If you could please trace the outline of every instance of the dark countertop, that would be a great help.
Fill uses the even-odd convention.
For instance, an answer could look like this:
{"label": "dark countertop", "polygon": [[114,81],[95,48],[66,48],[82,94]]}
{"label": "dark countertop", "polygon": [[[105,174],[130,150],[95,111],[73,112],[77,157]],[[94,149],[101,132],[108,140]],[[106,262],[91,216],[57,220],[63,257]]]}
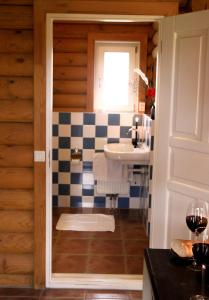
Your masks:
{"label": "dark countertop", "polygon": [[201,280],[202,276],[201,272],[190,270],[188,267],[190,261],[177,258],[172,254],[170,250],[162,249],[145,249],[145,259],[151,282],[153,290],[154,295],[156,300],[189,300],[190,296],[196,294],[203,294],[209,297],[209,270],[204,273],[205,279],[203,281]]}

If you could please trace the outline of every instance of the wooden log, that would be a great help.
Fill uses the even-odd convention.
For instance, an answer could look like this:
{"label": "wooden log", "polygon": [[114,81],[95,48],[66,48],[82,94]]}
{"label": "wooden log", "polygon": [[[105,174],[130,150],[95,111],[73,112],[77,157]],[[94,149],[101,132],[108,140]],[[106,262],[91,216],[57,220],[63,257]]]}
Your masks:
{"label": "wooden log", "polygon": [[31,5],[33,4],[33,0],[1,0],[0,2],[1,4],[12,5]]}
{"label": "wooden log", "polygon": [[154,60],[152,55],[148,55],[147,60],[147,67],[151,67],[154,63]]}
{"label": "wooden log", "polygon": [[148,68],[147,71],[147,77],[149,80],[150,81],[154,80],[153,79],[153,73],[152,68]]}
{"label": "wooden log", "polygon": [[26,254],[31,253],[33,252],[34,242],[34,238],[32,233],[0,233],[0,253],[5,254]]}
{"label": "wooden log", "polygon": [[28,29],[28,28],[32,29],[33,25],[33,7],[28,5],[1,5],[0,8],[0,28],[2,29],[7,28]]}
{"label": "wooden log", "polygon": [[20,124],[22,123],[0,123],[0,144],[7,145],[33,145],[33,125],[28,123]]}
{"label": "wooden log", "polygon": [[0,259],[0,273],[5,274],[32,274],[33,272],[33,256],[30,254],[1,254]]}
{"label": "wooden log", "polygon": [[17,274],[13,275],[9,274],[0,274],[0,285],[6,287],[6,286],[11,287],[31,287],[33,286],[33,275],[21,275]]}
{"label": "wooden log", "polygon": [[85,53],[54,53],[54,66],[86,66],[87,64],[87,54]]}
{"label": "wooden log", "polygon": [[16,146],[0,145],[0,167],[33,167],[33,147],[31,146]]}
{"label": "wooden log", "polygon": [[159,26],[158,22],[154,22],[153,21],[152,26],[155,31],[158,31],[159,27]]}
{"label": "wooden log", "polygon": [[54,66],[54,79],[74,80],[79,81],[86,80],[87,76],[87,68],[83,67],[63,67],[65,66],[60,67],[56,66],[55,68]]}
{"label": "wooden log", "polygon": [[33,187],[33,169],[31,168],[0,168],[0,189],[32,189]]}
{"label": "wooden log", "polygon": [[18,29],[14,30],[0,30],[0,40],[3,41],[0,45],[0,52],[7,53],[32,53],[33,51],[33,31],[31,30],[25,30]]}
{"label": "wooden log", "polygon": [[87,85],[86,81],[77,81],[59,80],[55,80],[54,83],[54,87],[53,85],[54,90],[54,94],[85,94],[87,89]]}
{"label": "wooden log", "polygon": [[54,107],[61,107],[78,108],[82,108],[86,106],[86,95],[54,95],[53,98]]}
{"label": "wooden log", "polygon": [[88,24],[76,23],[78,24],[72,23],[61,22],[57,23],[56,21],[53,28],[54,32],[54,37],[57,38],[87,38],[89,32],[117,32],[122,33],[120,32],[127,33],[127,32],[131,33],[135,32],[136,33],[142,32],[144,33],[148,33],[150,29],[150,25],[134,24],[107,24],[109,23],[103,24],[94,24],[92,23]]}
{"label": "wooden log", "polygon": [[92,0],[88,1],[76,0],[71,1],[67,0],[61,0],[57,1],[45,0],[45,4],[48,9],[52,13],[87,13],[110,14],[118,14],[149,15],[158,15],[169,16],[178,14],[178,2],[165,2],[157,1],[153,3],[152,1],[119,1],[121,2],[115,1],[98,1]]}
{"label": "wooden log", "polygon": [[55,112],[70,112],[68,113],[73,112],[85,112],[90,111],[86,108],[88,107],[81,107],[79,108],[75,107],[77,108],[73,107],[54,107],[53,110]]}
{"label": "wooden log", "polygon": [[87,51],[87,39],[78,39],[58,38],[54,38],[53,43],[54,52],[67,52],[86,53]]}
{"label": "wooden log", "polygon": [[147,49],[147,53],[150,54],[151,54],[154,48],[154,46],[153,42],[149,40]]}
{"label": "wooden log", "polygon": [[33,223],[33,212],[31,211],[7,211],[1,210],[0,213],[0,221],[1,219],[0,226],[0,232],[3,233],[32,233],[34,228]]}
{"label": "wooden log", "polygon": [[32,122],[33,118],[33,102],[29,100],[1,100],[0,103],[0,122],[11,122],[9,121],[16,122]]}
{"label": "wooden log", "polygon": [[33,56],[30,54],[2,54],[1,52],[0,57],[0,66],[1,64],[0,72],[0,76],[33,76]]}
{"label": "wooden log", "polygon": [[1,76],[0,81],[0,99],[9,99],[7,100],[15,99],[19,99],[32,100],[33,98],[33,79],[32,77],[26,78],[16,77],[2,78]]}
{"label": "wooden log", "polygon": [[3,189],[4,190],[0,190],[0,209],[11,210],[32,210],[34,209],[33,190],[27,190],[15,189],[11,190]]}
{"label": "wooden log", "polygon": [[193,11],[197,11],[207,9],[207,0],[197,0],[199,1],[195,0],[192,0],[191,3],[192,12]]}

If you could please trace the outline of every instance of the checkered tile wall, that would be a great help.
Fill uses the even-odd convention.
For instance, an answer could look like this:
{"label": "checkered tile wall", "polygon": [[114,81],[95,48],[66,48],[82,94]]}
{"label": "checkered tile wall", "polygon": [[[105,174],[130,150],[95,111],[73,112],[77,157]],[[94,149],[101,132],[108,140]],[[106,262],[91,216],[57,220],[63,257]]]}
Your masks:
{"label": "checkered tile wall", "polygon": [[[93,171],[93,156],[95,152],[102,152],[105,144],[115,142],[131,142],[132,137],[132,133],[127,130],[134,125],[134,115],[130,113],[113,114],[101,113],[62,113],[54,112],[53,115],[53,205],[61,207],[110,207],[110,199],[104,195],[98,195],[96,192]],[[148,185],[141,185],[139,175],[138,179],[130,185],[129,195],[119,195],[117,205],[118,208],[143,208],[148,207]],[[139,124],[146,127],[145,134],[145,141],[149,146],[152,141],[150,134],[151,119],[147,116],[140,116],[140,120]],[[80,149],[82,153],[82,161],[76,165],[71,160],[71,154],[74,148]],[[139,166],[135,166],[136,170],[136,176],[139,168]]]}

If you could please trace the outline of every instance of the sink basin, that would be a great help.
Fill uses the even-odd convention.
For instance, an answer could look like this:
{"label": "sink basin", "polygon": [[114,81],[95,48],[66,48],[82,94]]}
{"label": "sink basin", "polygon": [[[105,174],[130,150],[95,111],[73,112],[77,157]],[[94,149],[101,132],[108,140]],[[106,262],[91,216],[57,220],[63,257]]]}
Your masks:
{"label": "sink basin", "polygon": [[125,162],[130,163],[132,162],[136,164],[147,164],[149,161],[150,149],[144,144],[142,144],[140,148],[134,148],[132,144],[124,143],[112,143],[108,144],[104,144],[104,152],[107,158],[115,160],[119,160]]}

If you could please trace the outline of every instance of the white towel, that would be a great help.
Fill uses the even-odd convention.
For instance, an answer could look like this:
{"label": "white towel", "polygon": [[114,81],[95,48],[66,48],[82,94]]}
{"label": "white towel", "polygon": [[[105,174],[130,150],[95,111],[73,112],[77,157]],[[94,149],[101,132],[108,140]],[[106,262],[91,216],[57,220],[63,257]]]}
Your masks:
{"label": "white towel", "polygon": [[124,170],[123,166],[121,162],[116,160],[112,160],[105,157],[104,153],[95,153],[93,159],[93,168],[94,176],[95,180],[105,181],[118,182],[127,181],[127,176],[123,175],[128,175],[127,174]]}

